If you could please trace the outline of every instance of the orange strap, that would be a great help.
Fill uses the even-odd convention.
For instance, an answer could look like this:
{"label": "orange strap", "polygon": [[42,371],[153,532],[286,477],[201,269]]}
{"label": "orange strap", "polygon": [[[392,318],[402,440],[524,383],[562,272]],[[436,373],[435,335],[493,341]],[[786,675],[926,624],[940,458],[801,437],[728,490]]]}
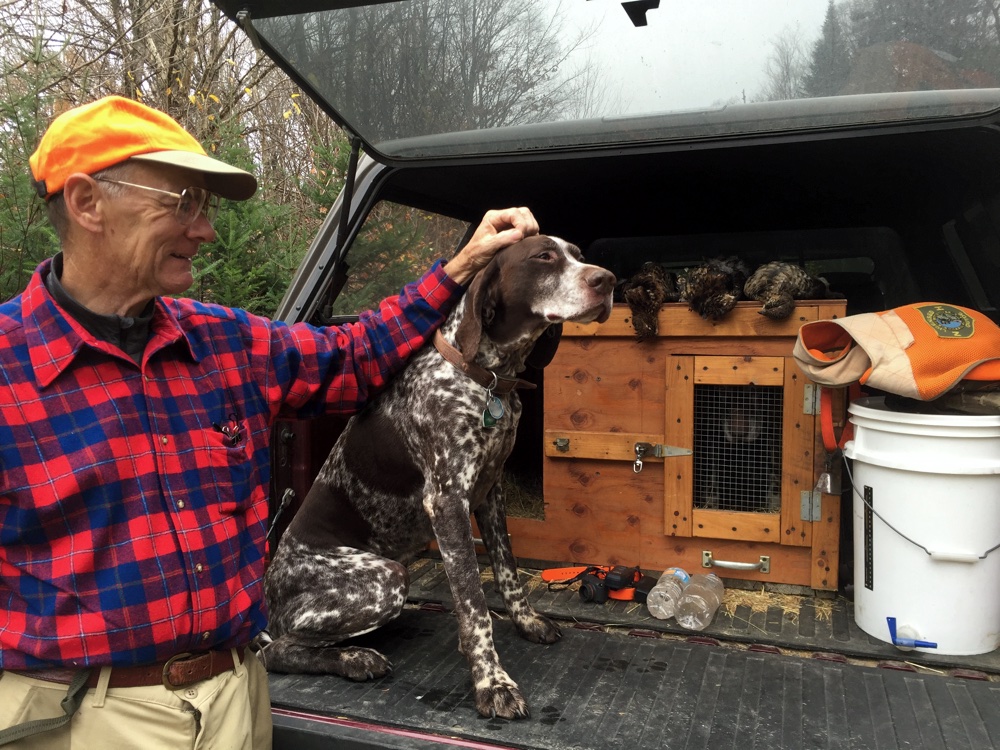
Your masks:
{"label": "orange strap", "polygon": [[[574,566],[576,567],[554,568],[542,570],[540,576],[547,583],[571,583],[582,573],[593,568],[597,568],[606,572],[612,570],[612,566]],[[635,592],[635,587],[627,587],[620,589],[608,589],[608,597],[615,600],[628,601],[634,600]],[[636,578],[640,577],[637,573]]]}
{"label": "orange strap", "polygon": [[552,582],[569,581],[585,571],[592,566],[579,566],[575,567],[557,568],[546,569],[541,572],[541,577],[543,581]]}
{"label": "orange strap", "polygon": [[[838,441],[833,423],[832,402],[832,389],[821,385],[821,413],[820,417],[821,425],[821,431],[824,447],[828,454],[832,454],[843,448],[846,443],[853,438],[853,424],[848,420],[844,426]],[[852,383],[848,388],[848,400],[852,401],[860,397],[861,393],[860,384]]]}

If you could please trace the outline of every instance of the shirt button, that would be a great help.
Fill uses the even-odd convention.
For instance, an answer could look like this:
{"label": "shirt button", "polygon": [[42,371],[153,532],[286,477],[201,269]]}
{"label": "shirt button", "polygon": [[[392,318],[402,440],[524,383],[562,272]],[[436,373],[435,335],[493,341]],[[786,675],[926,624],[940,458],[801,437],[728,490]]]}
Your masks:
{"label": "shirt button", "polygon": [[195,567],[196,572],[200,573],[203,572],[203,565],[198,563]]}
{"label": "shirt button", "polygon": [[162,436],[164,437],[161,437],[161,442],[163,445],[167,445],[170,439],[166,436]]}
{"label": "shirt button", "polygon": [[202,639],[203,641],[207,641],[210,637],[210,632],[207,631],[202,634]]}
{"label": "shirt button", "polygon": [[185,504],[183,500],[179,500],[178,502],[177,500],[177,507],[182,510],[185,506]]}

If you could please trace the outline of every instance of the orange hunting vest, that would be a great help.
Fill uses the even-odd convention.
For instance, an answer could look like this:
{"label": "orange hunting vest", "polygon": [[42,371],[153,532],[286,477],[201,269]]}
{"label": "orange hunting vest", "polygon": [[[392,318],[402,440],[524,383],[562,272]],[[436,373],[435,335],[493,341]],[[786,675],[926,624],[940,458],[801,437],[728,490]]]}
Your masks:
{"label": "orange hunting vest", "polygon": [[925,401],[938,397],[963,380],[1000,381],[1000,328],[983,313],[949,304],[927,302],[907,305],[886,311],[854,315],[837,320],[828,320],[806,323],[800,328],[793,352],[796,361],[809,378],[822,385],[842,386],[857,382],[891,393]]}

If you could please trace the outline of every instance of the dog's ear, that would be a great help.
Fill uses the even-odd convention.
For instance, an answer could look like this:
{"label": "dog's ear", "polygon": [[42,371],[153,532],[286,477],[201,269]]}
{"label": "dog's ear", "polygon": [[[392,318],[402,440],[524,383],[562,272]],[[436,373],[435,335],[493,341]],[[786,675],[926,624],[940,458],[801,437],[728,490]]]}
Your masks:
{"label": "dog's ear", "polygon": [[471,363],[477,354],[483,330],[491,324],[496,312],[496,281],[499,275],[499,267],[494,259],[475,276],[466,294],[465,310],[456,332],[456,341],[465,361]]}
{"label": "dog's ear", "polygon": [[559,323],[550,326],[543,332],[528,355],[525,362],[527,366],[537,369],[543,369],[552,361],[561,339],[563,324]]}

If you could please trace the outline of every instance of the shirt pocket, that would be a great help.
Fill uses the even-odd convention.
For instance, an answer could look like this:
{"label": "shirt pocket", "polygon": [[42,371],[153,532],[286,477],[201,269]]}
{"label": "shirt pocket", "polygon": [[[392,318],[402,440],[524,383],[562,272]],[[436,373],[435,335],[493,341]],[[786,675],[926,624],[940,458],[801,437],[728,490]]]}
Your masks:
{"label": "shirt pocket", "polygon": [[226,515],[246,512],[253,500],[253,466],[247,441],[245,425],[241,425],[241,439],[234,442],[232,437],[214,428],[201,431],[202,444],[198,450],[202,455],[199,463],[208,467],[205,478],[209,483],[204,489],[206,498],[210,503],[214,502],[219,513]]}

